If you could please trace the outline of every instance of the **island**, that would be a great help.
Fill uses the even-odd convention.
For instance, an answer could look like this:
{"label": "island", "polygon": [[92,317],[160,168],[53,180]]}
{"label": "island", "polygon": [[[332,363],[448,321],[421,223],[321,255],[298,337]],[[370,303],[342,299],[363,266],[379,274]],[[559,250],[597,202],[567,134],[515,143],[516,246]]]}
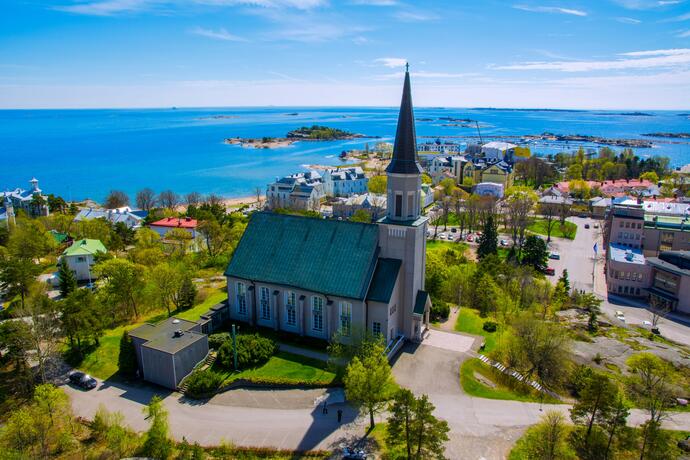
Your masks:
{"label": "island", "polygon": [[321,141],[348,140],[362,138],[378,138],[381,136],[368,136],[361,134],[353,133],[340,129],[317,125],[309,127],[305,126],[288,132],[285,137],[239,138],[241,137],[226,138],[224,143],[234,145],[240,145],[246,148],[253,148],[266,149],[286,147],[298,141]]}
{"label": "island", "polygon": [[597,115],[612,116],[623,116],[644,117],[650,117],[654,116],[654,114],[643,112],[596,112],[593,114]]}
{"label": "island", "polygon": [[642,134],[642,136],[649,137],[665,138],[684,139],[690,139],[690,133],[681,133],[661,132],[650,133]]}
{"label": "island", "polygon": [[575,135],[565,135],[546,132],[539,135],[532,135],[524,136],[524,140],[540,140],[566,142],[588,142],[597,144],[614,146],[628,148],[653,148],[653,142],[643,139],[618,139],[606,138],[597,136],[573,134]]}

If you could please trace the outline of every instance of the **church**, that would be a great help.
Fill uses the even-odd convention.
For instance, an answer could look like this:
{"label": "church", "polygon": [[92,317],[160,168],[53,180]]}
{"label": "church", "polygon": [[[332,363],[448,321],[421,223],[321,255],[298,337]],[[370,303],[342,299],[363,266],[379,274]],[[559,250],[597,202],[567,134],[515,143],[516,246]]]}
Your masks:
{"label": "church", "polygon": [[421,176],[423,171],[418,161],[409,71],[406,71],[393,154],[387,169],[387,216],[371,224],[261,212],[254,213],[225,272],[227,279],[229,317],[234,320],[317,338],[347,342],[365,332],[382,335],[389,344],[402,338],[418,342],[423,340],[429,324],[430,297],[424,289],[426,261],[426,236],[428,219],[421,215]]}

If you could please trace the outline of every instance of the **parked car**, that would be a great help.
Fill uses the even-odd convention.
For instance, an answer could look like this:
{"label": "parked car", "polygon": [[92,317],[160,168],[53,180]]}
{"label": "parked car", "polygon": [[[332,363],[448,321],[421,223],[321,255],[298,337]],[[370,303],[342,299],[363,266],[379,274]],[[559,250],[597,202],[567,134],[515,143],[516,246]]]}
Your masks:
{"label": "parked car", "polygon": [[466,241],[471,242],[475,241],[474,240],[474,237],[471,233],[469,236],[468,234]]}
{"label": "parked car", "polygon": [[69,381],[74,384],[84,389],[89,390],[96,388],[98,382],[94,378],[89,375],[79,371],[74,371],[69,376]]}
{"label": "parked car", "polygon": [[623,312],[619,310],[618,309],[615,313],[615,317],[619,320],[623,322],[625,322],[625,316]]}
{"label": "parked car", "polygon": [[589,224],[585,224],[584,227],[585,229],[589,229],[590,227],[590,225]]}
{"label": "parked car", "polygon": [[442,233],[438,235],[439,239],[446,239],[446,234],[444,233]]}
{"label": "parked car", "polygon": [[593,226],[593,228],[597,229],[599,228],[599,224],[598,223],[594,223]]}
{"label": "parked car", "polygon": [[457,228],[451,228],[450,232],[451,231],[453,233],[457,233]]}
{"label": "parked car", "polygon": [[503,239],[501,239],[499,243],[500,243],[500,246],[504,246],[504,247],[508,245],[508,244],[507,240]]}
{"label": "parked car", "polygon": [[557,252],[551,252],[549,255],[550,260],[551,259],[558,260],[560,259],[560,254]]}
{"label": "parked car", "polygon": [[555,269],[551,267],[549,267],[545,269],[545,274],[549,276],[554,276],[555,274]]}
{"label": "parked car", "polygon": [[343,450],[343,460],[365,460],[369,457],[365,450],[354,448],[345,447]]}

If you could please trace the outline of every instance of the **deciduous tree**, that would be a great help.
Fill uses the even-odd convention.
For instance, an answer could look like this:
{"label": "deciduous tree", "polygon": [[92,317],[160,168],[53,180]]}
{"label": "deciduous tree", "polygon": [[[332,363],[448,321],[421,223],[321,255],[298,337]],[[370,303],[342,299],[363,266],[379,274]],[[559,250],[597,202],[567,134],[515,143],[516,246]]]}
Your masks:
{"label": "deciduous tree", "polygon": [[150,188],[145,188],[138,191],[136,195],[136,206],[140,209],[147,211],[149,211],[156,206],[156,199],[155,192]]}
{"label": "deciduous tree", "polygon": [[104,204],[105,209],[113,209],[128,206],[130,202],[128,195],[124,191],[118,190],[111,190],[106,197]]}

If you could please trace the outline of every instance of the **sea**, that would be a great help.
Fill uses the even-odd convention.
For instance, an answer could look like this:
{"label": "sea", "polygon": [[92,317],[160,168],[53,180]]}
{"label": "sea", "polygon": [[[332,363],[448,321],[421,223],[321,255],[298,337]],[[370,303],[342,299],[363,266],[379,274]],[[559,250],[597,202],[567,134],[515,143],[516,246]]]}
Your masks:
{"label": "sea", "polygon": [[[54,193],[68,200],[103,199],[110,190],[123,190],[133,198],[137,191],[147,186],[157,192],[170,189],[180,194],[195,192],[231,197],[252,196],[258,186],[264,193],[267,184],[277,177],[304,170],[310,165],[340,165],[340,152],[352,149],[372,148],[376,142],[393,142],[399,110],[395,107],[368,108],[314,107],[263,107],[259,108],[189,108],[73,110],[0,110],[0,191],[29,187],[28,181],[35,176],[44,193]],[[593,135],[609,138],[642,138],[645,132],[690,132],[690,113],[665,111],[640,112],[470,108],[415,108],[418,143],[442,139],[464,144],[490,140],[520,141],[519,136],[545,133]],[[284,137],[289,130],[315,123],[377,138],[319,142],[303,141],[278,149],[253,149],[224,143],[225,138]],[[690,163],[690,139],[654,139],[654,147],[634,149],[640,157],[659,155],[670,157],[673,167]],[[540,141],[529,145],[538,155],[577,150],[582,143]],[[596,149],[598,145],[584,144],[585,148]]]}

